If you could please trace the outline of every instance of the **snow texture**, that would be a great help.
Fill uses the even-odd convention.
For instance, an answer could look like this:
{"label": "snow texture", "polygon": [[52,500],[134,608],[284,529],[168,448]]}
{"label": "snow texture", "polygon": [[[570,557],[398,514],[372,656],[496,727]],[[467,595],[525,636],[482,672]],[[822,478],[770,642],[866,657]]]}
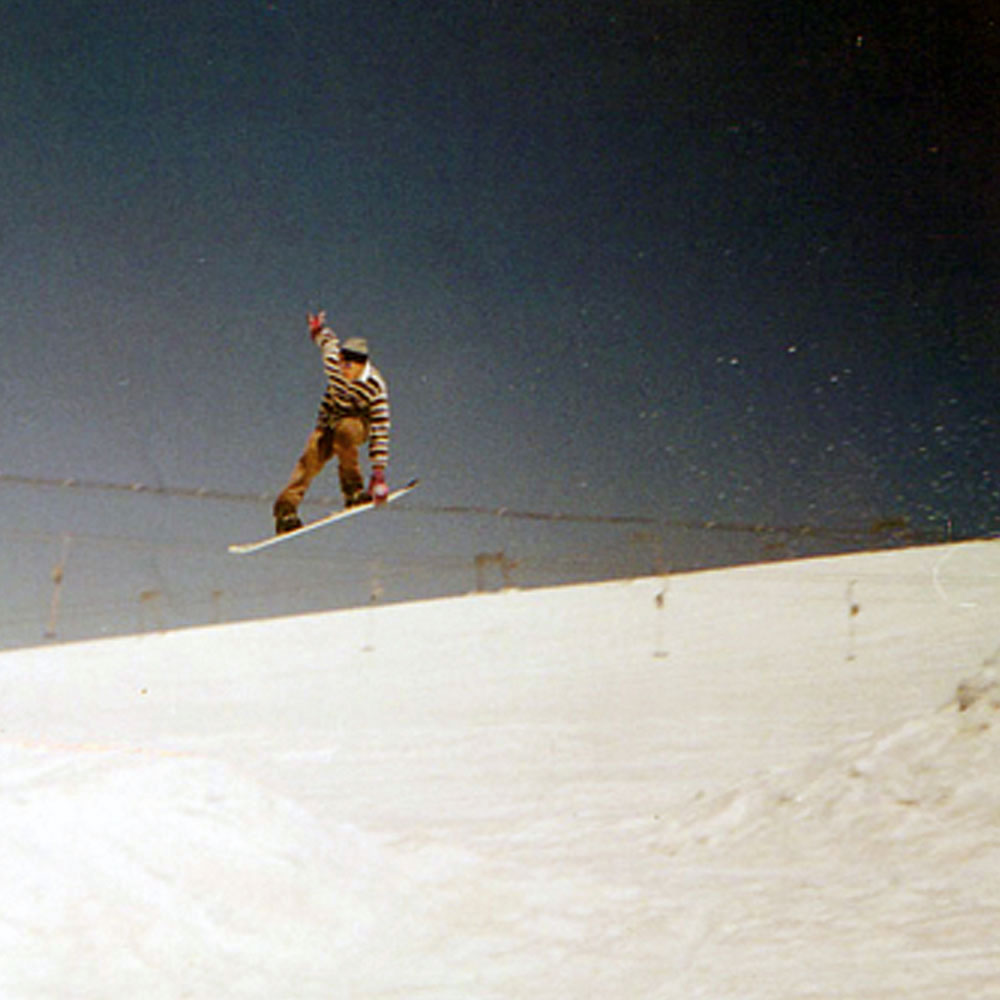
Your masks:
{"label": "snow texture", "polygon": [[0,996],[7,1000],[115,998],[483,998],[808,998],[949,1000],[1000,997],[1000,543],[982,542],[525,592],[516,591],[17,651],[0,655]]}

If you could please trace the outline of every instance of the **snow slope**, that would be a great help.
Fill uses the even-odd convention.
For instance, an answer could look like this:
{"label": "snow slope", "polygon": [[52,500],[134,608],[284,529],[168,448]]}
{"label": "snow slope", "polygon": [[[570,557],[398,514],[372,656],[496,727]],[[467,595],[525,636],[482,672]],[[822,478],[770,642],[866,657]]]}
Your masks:
{"label": "snow slope", "polygon": [[523,997],[944,999],[1000,998],[1000,542],[981,542],[545,590],[502,593],[15,651],[0,656],[0,998],[514,998]]}

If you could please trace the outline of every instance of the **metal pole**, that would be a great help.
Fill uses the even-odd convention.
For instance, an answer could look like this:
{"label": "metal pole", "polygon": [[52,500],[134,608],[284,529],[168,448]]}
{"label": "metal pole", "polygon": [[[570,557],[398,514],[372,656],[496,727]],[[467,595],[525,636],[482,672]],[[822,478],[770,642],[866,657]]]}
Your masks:
{"label": "metal pole", "polygon": [[63,535],[61,551],[59,560],[52,570],[53,591],[50,606],[48,623],[44,633],[44,638],[49,640],[57,638],[57,625],[66,565],[73,538],[69,535]]}

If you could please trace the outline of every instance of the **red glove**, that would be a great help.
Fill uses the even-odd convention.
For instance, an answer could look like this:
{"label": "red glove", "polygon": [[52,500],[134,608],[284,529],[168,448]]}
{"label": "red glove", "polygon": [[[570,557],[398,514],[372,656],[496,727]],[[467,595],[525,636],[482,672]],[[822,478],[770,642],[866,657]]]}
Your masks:
{"label": "red glove", "polygon": [[389,490],[385,480],[385,471],[381,468],[375,468],[372,472],[369,488],[369,492],[372,498],[373,502],[377,505],[384,503],[388,496]]}
{"label": "red glove", "polygon": [[325,311],[321,311],[315,315],[311,314],[307,314],[309,329],[311,337],[315,340],[323,330],[326,324],[326,316]]}

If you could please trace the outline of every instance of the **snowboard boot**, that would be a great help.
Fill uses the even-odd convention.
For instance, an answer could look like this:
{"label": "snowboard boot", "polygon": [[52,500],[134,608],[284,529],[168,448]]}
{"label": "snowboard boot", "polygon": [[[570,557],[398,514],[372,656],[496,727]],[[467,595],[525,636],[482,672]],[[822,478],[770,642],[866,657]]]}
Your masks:
{"label": "snowboard boot", "polygon": [[345,509],[371,502],[372,498],[370,493],[362,487],[351,491],[344,494],[344,503]]}
{"label": "snowboard boot", "polygon": [[275,530],[276,534],[280,535],[294,531],[302,527],[302,523],[294,506],[289,501],[279,501],[274,504]]}
{"label": "snowboard boot", "polygon": [[372,496],[364,489],[364,482],[358,469],[346,467],[342,464],[339,471],[340,486],[344,500],[345,509],[357,506],[370,501]]}

